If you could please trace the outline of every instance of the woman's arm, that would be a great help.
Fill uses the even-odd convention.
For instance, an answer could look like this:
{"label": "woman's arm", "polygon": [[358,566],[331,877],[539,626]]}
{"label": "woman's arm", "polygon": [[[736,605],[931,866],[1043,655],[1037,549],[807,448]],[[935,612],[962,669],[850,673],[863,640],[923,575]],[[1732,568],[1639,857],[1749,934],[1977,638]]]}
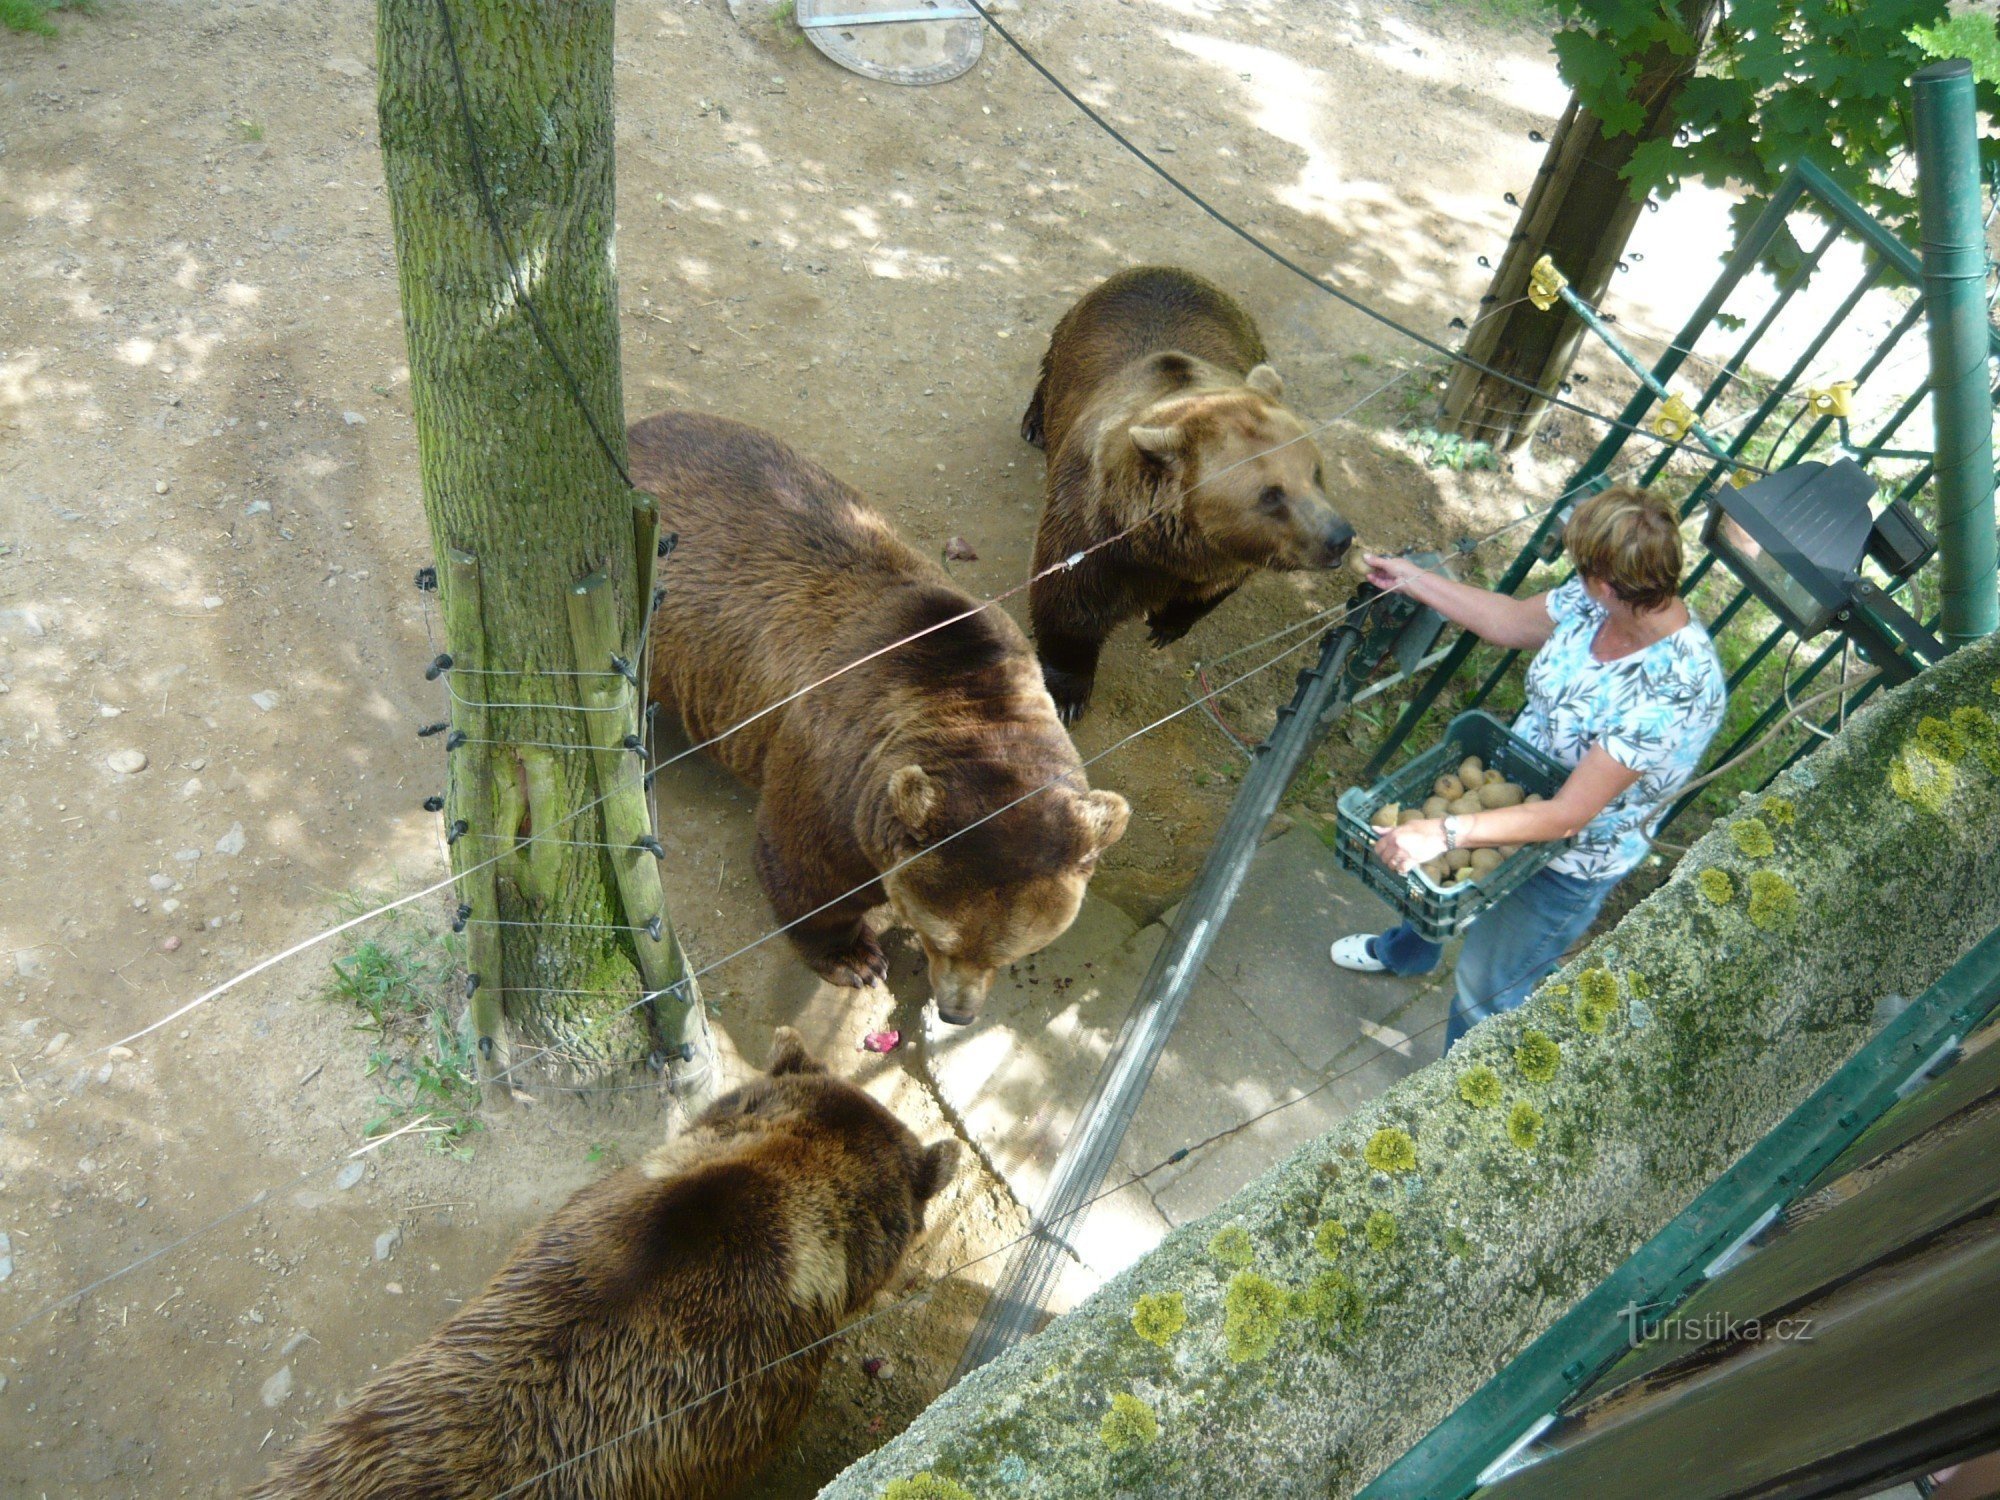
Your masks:
{"label": "woman's arm", "polygon": [[1465,584],[1425,569],[1407,559],[1368,555],[1364,559],[1369,569],[1369,581],[1385,591],[1397,589],[1492,644],[1506,648],[1532,650],[1548,642],[1554,627],[1542,595],[1517,598]]}
{"label": "woman's arm", "polygon": [[[1592,746],[1551,800],[1458,816],[1459,847],[1470,848],[1543,842],[1571,837],[1604,810],[1610,802],[1638,781],[1641,774],[1622,765],[1600,743]],[[1375,844],[1376,857],[1399,874],[1446,853],[1442,820],[1426,819],[1384,831]]]}

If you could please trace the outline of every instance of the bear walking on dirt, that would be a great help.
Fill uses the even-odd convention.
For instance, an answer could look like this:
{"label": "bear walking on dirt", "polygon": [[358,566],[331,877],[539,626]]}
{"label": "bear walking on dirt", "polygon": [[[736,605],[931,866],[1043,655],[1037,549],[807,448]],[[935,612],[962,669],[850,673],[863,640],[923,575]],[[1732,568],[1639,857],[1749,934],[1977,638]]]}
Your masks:
{"label": "bear walking on dirt", "polygon": [[1282,404],[1283,387],[1250,316],[1227,295],[1191,272],[1143,266],[1117,273],[1084,296],[1057,324],[1021,433],[1047,453],[1045,503],[1033,556],[1036,575],[1095,547],[1073,566],[1035,580],[1030,590],[1031,620],[1045,679],[1065,722],[1074,722],[1090,699],[1101,645],[1119,623],[1143,612],[1156,648],[1177,640],[1259,569],[1323,569],[1339,565],[1354,535],[1324,495],[1320,455],[1298,418]]}
{"label": "bear walking on dirt", "polygon": [[958,1160],[956,1141],[925,1147],[889,1111],[808,1056],[797,1031],[778,1029],[768,1072],[715,1101],[679,1136],[634,1165],[584,1188],[524,1238],[491,1282],[418,1348],[389,1366],[321,1430],[277,1462],[250,1500],[482,1500],[504,1493],[532,1500],[707,1500],[730,1493],[792,1432],[811,1402],[834,1332],[889,1282]]}
{"label": "bear walking on dirt", "polygon": [[1044,948],[1071,925],[1099,855],[1124,833],[1129,807],[1116,793],[1090,790],[1024,636],[1001,609],[984,609],[902,542],[854,490],[760,430],[721,418],[677,411],[642,421],[630,433],[633,481],[658,499],[662,528],[680,533],[651,639],[651,689],[701,741],[743,725],[711,748],[727,768],[760,791],[755,862],[764,891],[804,961],[830,983],[859,989],[884,977],[887,964],[865,916],[886,901],[923,944],[940,1019],[959,1024],[974,1018],[997,969]]}

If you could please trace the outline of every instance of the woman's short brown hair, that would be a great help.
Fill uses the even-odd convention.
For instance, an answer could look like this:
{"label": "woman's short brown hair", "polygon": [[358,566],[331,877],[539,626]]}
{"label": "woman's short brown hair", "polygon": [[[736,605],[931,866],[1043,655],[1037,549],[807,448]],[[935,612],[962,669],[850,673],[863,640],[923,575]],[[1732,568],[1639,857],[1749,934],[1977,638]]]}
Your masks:
{"label": "woman's short brown hair", "polygon": [[1639,487],[1617,486],[1590,497],[1578,505],[1565,526],[1564,543],[1572,564],[1584,578],[1607,584],[1618,598],[1642,613],[1666,605],[1677,593],[1683,564],[1679,518],[1670,503]]}

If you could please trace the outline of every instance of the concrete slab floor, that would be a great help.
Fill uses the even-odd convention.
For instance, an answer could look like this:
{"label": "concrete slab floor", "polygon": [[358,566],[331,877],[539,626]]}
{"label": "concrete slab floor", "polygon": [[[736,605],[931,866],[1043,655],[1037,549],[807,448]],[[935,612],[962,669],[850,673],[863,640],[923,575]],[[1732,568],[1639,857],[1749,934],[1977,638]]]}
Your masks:
{"label": "concrete slab floor", "polygon": [[[1054,1305],[1071,1305],[1179,1225],[1200,1217],[1290,1151],[1440,1052],[1450,968],[1416,980],[1334,969],[1326,953],[1332,939],[1349,931],[1374,931],[1394,920],[1391,911],[1337,865],[1332,852],[1311,830],[1299,826],[1260,848],[1128,1129],[1103,1197],[1069,1233],[1077,1258],[1064,1268]],[[945,1031],[925,1053],[924,1068],[947,1112],[1025,1207],[1040,1205],[1052,1169],[1176,912],[1142,930],[1105,902],[1088,898],[1077,922],[1061,940],[999,980],[978,1022]]]}

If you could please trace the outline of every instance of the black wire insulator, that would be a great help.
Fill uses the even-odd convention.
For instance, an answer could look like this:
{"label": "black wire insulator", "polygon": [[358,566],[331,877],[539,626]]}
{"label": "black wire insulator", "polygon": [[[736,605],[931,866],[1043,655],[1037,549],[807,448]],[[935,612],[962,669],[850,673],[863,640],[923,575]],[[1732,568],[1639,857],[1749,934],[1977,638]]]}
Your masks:
{"label": "black wire insulator", "polygon": [[435,813],[443,811],[445,804],[445,798],[441,795],[433,795],[424,799],[422,806],[426,812]]}
{"label": "black wire insulator", "polygon": [[1468,326],[1465,320],[1461,317],[1455,317],[1450,320],[1449,327],[1458,330],[1466,330]]}
{"label": "black wire insulator", "polygon": [[1540,143],[1544,142],[1545,138],[1538,130],[1531,129],[1528,133],[1528,138],[1533,142]]}
{"label": "black wire insulator", "polygon": [[1517,195],[1510,191],[1503,194],[1503,201],[1510,206],[1519,206],[1519,201]]}
{"label": "black wire insulator", "polygon": [[1482,268],[1491,269],[1491,264],[1489,258],[1484,255],[1480,255],[1477,258],[1476,264]]}
{"label": "black wire insulator", "polygon": [[666,852],[659,839],[655,835],[648,833],[635,841],[634,848],[650,854],[657,860],[664,860]]}
{"label": "black wire insulator", "polygon": [[635,688],[639,686],[636,672],[631,663],[615,653],[610,656],[610,667]]}
{"label": "black wire insulator", "polygon": [[657,544],[657,556],[662,559],[669,557],[677,548],[679,541],[678,532],[670,532],[660,537]]}
{"label": "black wire insulator", "polygon": [[417,732],[417,737],[421,739],[431,737],[444,732],[450,728],[449,721],[437,721],[420,727]]}
{"label": "black wire insulator", "polygon": [[468,973],[465,986],[465,995],[468,1000],[475,994],[480,984],[480,976],[476,973]]}
{"label": "black wire insulator", "polygon": [[638,734],[634,733],[623,736],[622,746],[627,750],[639,755],[643,758],[645,751],[644,742]]}
{"label": "black wire insulator", "polygon": [[434,681],[443,673],[450,670],[454,664],[452,656],[447,653],[440,653],[427,668],[424,675],[427,681]]}
{"label": "black wire insulator", "polygon": [[464,730],[452,729],[446,737],[444,747],[447,752],[454,751],[466,742],[469,737]]}
{"label": "black wire insulator", "polygon": [[656,612],[662,605],[666,597],[667,591],[664,585],[657,585],[652,594],[651,609]]}
{"label": "black wire insulator", "polygon": [[644,929],[653,941],[658,942],[662,940],[664,929],[663,917],[659,914],[655,914],[648,919]]}
{"label": "black wire insulator", "polygon": [[456,910],[452,924],[452,932],[463,932],[472,914],[473,909],[470,904],[460,903]]}
{"label": "black wire insulator", "polygon": [[417,569],[415,576],[415,587],[421,592],[436,592],[438,588],[438,575],[437,570],[433,565]]}
{"label": "black wire insulator", "polygon": [[460,819],[452,821],[446,833],[446,841],[448,845],[454,844],[469,830],[469,825],[466,820]]}

